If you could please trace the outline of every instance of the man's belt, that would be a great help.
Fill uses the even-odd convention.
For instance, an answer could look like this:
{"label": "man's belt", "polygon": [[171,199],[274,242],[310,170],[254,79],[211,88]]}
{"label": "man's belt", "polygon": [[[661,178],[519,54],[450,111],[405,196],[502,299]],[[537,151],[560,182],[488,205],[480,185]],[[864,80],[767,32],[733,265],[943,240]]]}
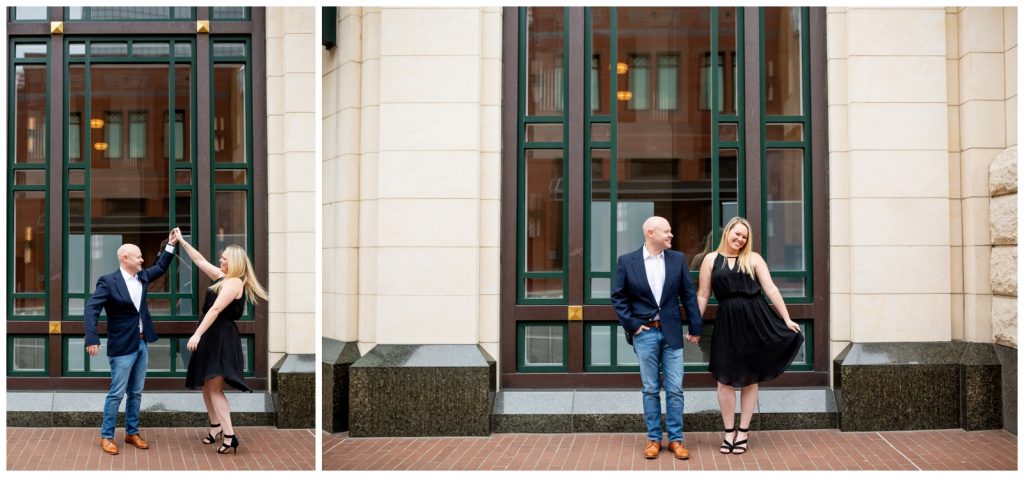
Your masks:
{"label": "man's belt", "polygon": [[659,330],[662,326],[660,320],[653,320],[645,323],[642,325],[651,328],[659,328]]}

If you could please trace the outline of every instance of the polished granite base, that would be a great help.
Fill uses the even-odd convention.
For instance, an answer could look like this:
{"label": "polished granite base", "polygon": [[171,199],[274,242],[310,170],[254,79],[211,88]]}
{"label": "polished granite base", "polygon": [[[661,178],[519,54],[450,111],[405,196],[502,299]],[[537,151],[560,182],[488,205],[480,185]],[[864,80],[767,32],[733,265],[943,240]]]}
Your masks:
{"label": "polished granite base", "polygon": [[348,431],[349,407],[349,369],[352,364],[361,357],[356,343],[339,341],[328,338],[322,338],[323,357],[321,365],[322,375],[323,430],[332,433]]}
{"label": "polished granite base", "polygon": [[[639,389],[630,391],[577,390],[573,391],[503,391],[497,394],[492,419],[492,430],[496,433],[596,433],[619,432],[643,433],[647,431],[643,418],[642,394]],[[752,429],[763,430],[837,428],[837,409],[830,388],[761,388],[759,395],[759,405],[755,412]],[[690,389],[684,391],[684,432],[709,432],[722,430],[722,421],[715,389]],[[664,426],[664,394],[662,394],[662,421]],[[737,419],[739,412],[739,393],[737,392]]]}
{"label": "polished granite base", "polygon": [[1002,414],[1002,427],[1017,436],[1017,349],[996,344],[992,345],[1001,365],[1001,392]]}
{"label": "polished granite base", "polygon": [[275,426],[281,429],[315,428],[316,407],[315,402],[315,384],[316,362],[314,354],[286,354],[272,369],[272,387],[275,407],[277,411]]}
{"label": "polished granite base", "polygon": [[495,361],[479,345],[378,345],[349,367],[350,407],[349,436],[354,437],[387,436],[485,436],[491,433],[490,417],[495,387]]}
{"label": "polished granite base", "polygon": [[[100,427],[106,392],[29,392],[11,391],[6,393],[7,425],[12,427]],[[207,427],[210,421],[200,392],[153,392],[143,392],[140,416],[140,427]],[[233,424],[239,426],[274,426],[275,418],[274,406],[269,394],[265,392],[247,393],[227,392],[227,396],[230,407]],[[123,427],[125,401],[122,401],[116,426]]]}
{"label": "polished granite base", "polygon": [[834,383],[840,414],[840,429],[844,431],[881,431],[961,428],[971,430],[1001,427],[999,384],[998,362],[989,344],[978,344],[955,341],[919,343],[853,343],[834,360]]}

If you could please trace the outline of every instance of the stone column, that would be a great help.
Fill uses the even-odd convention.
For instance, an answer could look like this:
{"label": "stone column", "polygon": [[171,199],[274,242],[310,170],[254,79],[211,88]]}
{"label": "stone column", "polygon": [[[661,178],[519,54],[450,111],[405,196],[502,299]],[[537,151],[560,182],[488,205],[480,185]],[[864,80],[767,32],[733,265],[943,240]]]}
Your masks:
{"label": "stone column", "polygon": [[272,388],[274,392],[279,427],[314,427],[315,417],[314,395],[315,385],[315,291],[316,287],[315,260],[315,194],[316,147],[315,128],[316,115],[315,92],[315,12],[313,8],[293,8],[271,7],[266,10],[268,132],[269,284],[271,294],[268,331]]}

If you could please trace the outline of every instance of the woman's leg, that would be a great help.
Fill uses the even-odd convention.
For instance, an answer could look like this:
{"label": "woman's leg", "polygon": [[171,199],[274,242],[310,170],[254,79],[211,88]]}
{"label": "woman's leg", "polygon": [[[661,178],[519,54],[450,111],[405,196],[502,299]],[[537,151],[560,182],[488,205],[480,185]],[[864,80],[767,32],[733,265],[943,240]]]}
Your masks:
{"label": "woman's leg", "polygon": [[223,377],[217,376],[206,381],[206,386],[211,388],[211,399],[217,415],[221,422],[223,431],[225,435],[234,435],[234,433],[231,421],[229,405],[226,397],[223,391],[224,382]]}
{"label": "woman's leg", "polygon": [[210,420],[210,424],[219,424],[220,422],[219,417],[211,399],[211,391],[208,385],[204,384],[201,388],[204,402]]}
{"label": "woman's leg", "polygon": [[[733,429],[735,422],[735,409],[736,403],[735,388],[721,383],[717,383],[717,395],[724,429]],[[724,437],[725,442],[731,444],[734,440],[735,433],[727,433]]]}
{"label": "woman's leg", "polygon": [[[757,402],[759,390],[759,386],[757,383],[741,388],[741,416],[739,426],[740,429],[749,429],[754,409]],[[737,429],[735,442],[741,442],[748,439],[748,432],[743,432]],[[741,453],[745,452],[748,445],[744,443],[737,446],[737,450],[743,448],[739,452],[735,451],[733,453]]]}

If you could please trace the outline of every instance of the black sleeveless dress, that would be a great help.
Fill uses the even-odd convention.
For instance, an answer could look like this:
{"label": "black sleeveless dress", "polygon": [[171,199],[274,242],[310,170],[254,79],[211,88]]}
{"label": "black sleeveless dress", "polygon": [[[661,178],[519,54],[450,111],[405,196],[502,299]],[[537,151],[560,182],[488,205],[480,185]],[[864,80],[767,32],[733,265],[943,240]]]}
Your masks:
{"label": "black sleeveless dress", "polygon": [[760,283],[741,271],[737,259],[732,268],[720,253],[715,259],[711,276],[711,287],[719,304],[712,334],[709,366],[709,370],[715,380],[725,385],[742,387],[772,379],[782,374],[786,367],[792,363],[804,341],[802,333],[791,331],[763,298]]}
{"label": "black sleeveless dress", "polygon": [[[234,300],[221,312],[202,336],[196,350],[192,354],[188,364],[185,386],[190,389],[200,389],[207,379],[222,375],[226,383],[238,390],[252,392],[244,383],[243,374],[244,367],[240,336],[235,322],[244,314],[245,298],[244,292],[242,297]],[[217,292],[208,289],[200,318],[200,322],[217,299]]]}

